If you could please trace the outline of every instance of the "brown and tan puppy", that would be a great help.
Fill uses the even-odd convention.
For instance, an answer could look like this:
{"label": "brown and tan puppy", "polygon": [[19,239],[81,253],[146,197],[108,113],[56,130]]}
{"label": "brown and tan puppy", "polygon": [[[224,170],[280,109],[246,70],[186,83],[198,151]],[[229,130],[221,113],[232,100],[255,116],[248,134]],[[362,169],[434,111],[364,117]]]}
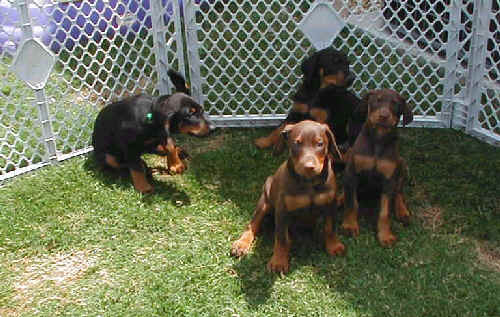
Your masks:
{"label": "brown and tan puppy", "polygon": [[275,224],[275,238],[273,255],[268,264],[268,270],[275,272],[289,272],[289,254],[291,243],[289,231],[290,226],[307,223],[314,226],[319,216],[324,215],[326,219],[324,230],[326,251],[332,255],[343,254],[344,246],[337,237],[333,227],[336,204],[337,185],[333,168],[333,152],[340,154],[333,134],[326,124],[322,124],[308,120],[296,124],[288,125],[283,129],[282,135],[287,139],[290,155],[288,160],[283,163],[273,175],[267,178],[251,222],[238,240],[232,244],[231,255],[238,257],[247,254],[256,235],[260,229],[263,218],[268,214],[274,212]]}
{"label": "brown and tan puppy", "polygon": [[390,227],[390,208],[394,208],[396,217],[403,222],[408,223],[410,214],[404,201],[403,188],[407,174],[407,165],[399,153],[397,127],[401,115],[403,115],[403,126],[413,121],[413,115],[404,98],[394,91],[389,89],[371,90],[365,98],[368,109],[368,117],[354,144],[344,157],[346,164],[344,177],[345,199],[345,210],[342,229],[355,236],[359,235],[358,212],[358,196],[361,192],[380,193],[380,209],[377,226],[377,237],[382,246],[391,246],[397,240]]}

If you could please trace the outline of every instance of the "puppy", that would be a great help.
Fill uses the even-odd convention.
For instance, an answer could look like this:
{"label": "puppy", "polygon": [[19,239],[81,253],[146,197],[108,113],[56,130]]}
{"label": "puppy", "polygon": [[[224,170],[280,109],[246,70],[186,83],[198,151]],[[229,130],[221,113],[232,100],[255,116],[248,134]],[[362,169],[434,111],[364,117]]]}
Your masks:
{"label": "puppy", "polygon": [[256,235],[259,231],[264,216],[270,213],[274,213],[275,225],[275,238],[273,255],[267,266],[270,271],[285,273],[289,271],[289,253],[291,242],[289,231],[290,226],[307,223],[314,226],[319,216],[324,214],[325,218],[324,236],[326,249],[329,254],[336,255],[344,252],[344,246],[338,238],[333,228],[334,218],[336,211],[336,202],[337,186],[333,166],[333,152],[340,154],[333,134],[327,125],[307,120],[291,125],[286,125],[281,134],[288,140],[290,154],[289,159],[282,164],[275,173],[267,179],[250,224],[237,241],[232,244],[231,255],[238,257],[247,254]]}
{"label": "puppy", "polygon": [[[303,80],[299,87],[298,91],[292,96],[293,105],[287,117],[282,124],[269,135],[255,140],[255,145],[259,148],[266,148],[278,145],[280,132],[286,124],[295,123],[304,120],[314,120],[310,113],[311,103],[320,89],[329,86],[346,88],[350,86],[354,80],[354,76],[349,69],[349,62],[346,54],[331,47],[316,52],[309,57],[301,64],[301,68],[303,75]],[[282,149],[279,145],[276,152],[280,152]],[[332,99],[328,104],[336,101]]]}
{"label": "puppy", "polygon": [[92,136],[92,143],[96,160],[101,166],[117,169],[125,168],[129,169],[135,189],[143,193],[151,192],[153,188],[147,180],[144,172],[146,167],[140,156],[145,153],[153,153],[167,156],[168,167],[171,173],[182,173],[186,168],[180,157],[181,151],[175,144],[171,134],[177,132],[200,136],[206,136],[214,127],[200,105],[190,96],[184,78],[179,74],[171,70],[167,73],[178,91],[173,94],[154,97],[142,94],[122,99],[103,108],[97,116]]}
{"label": "puppy", "polygon": [[366,103],[344,87],[338,87],[330,85],[324,87],[320,88],[318,92],[310,104],[308,116],[309,115],[310,119],[322,123],[326,123],[330,128],[336,137],[338,143],[343,150],[353,145],[366,119]]}
{"label": "puppy", "polygon": [[367,106],[368,116],[356,141],[345,157],[346,167],[344,175],[345,205],[346,210],[343,221],[342,229],[355,236],[359,235],[358,212],[358,195],[363,192],[380,194],[380,209],[377,227],[377,236],[381,246],[392,246],[397,239],[390,229],[390,208],[394,208],[396,217],[403,222],[408,223],[410,215],[404,200],[403,188],[407,175],[407,165],[399,153],[397,125],[403,114],[403,127],[413,121],[413,115],[404,98],[394,91],[389,89],[371,90],[365,97]]}

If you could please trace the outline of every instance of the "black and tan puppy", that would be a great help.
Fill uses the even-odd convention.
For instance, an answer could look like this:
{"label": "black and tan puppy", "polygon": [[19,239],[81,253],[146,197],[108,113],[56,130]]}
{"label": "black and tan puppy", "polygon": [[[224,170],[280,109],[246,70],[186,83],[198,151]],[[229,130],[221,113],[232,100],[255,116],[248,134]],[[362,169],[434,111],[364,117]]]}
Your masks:
{"label": "black and tan puppy", "polygon": [[[316,52],[303,61],[301,68],[303,75],[303,79],[297,91],[292,98],[293,102],[292,108],[283,123],[268,136],[256,139],[255,143],[258,148],[267,148],[278,144],[280,132],[286,124],[295,123],[304,120],[314,120],[310,113],[311,103],[320,89],[329,86],[346,88],[350,86],[354,80],[354,76],[349,69],[349,62],[346,54],[331,47],[329,47]],[[330,100],[329,104],[333,103]]]}
{"label": "black and tan puppy", "polygon": [[344,87],[337,87],[329,84],[328,86],[320,88],[318,92],[310,104],[309,111],[309,115],[312,120],[322,123],[327,123],[334,134],[339,145],[346,149],[353,145],[366,119],[366,103]]}
{"label": "black and tan puppy", "polygon": [[95,158],[100,165],[117,169],[126,168],[130,170],[131,177],[135,188],[142,193],[151,192],[153,188],[146,179],[145,172],[146,167],[140,156],[145,153],[153,153],[167,156],[168,168],[171,173],[182,173],[186,167],[179,156],[181,151],[175,144],[171,134],[179,132],[199,136],[206,136],[213,127],[203,110],[202,106],[189,96],[184,78],[179,74],[171,70],[167,73],[178,91],[173,94],[154,97],[142,94],[122,99],[103,108],[97,116],[92,137]]}
{"label": "black and tan puppy", "polygon": [[403,193],[403,188],[407,174],[407,165],[399,153],[397,127],[401,115],[403,115],[403,126],[413,121],[413,115],[404,98],[394,91],[389,89],[371,90],[365,97],[368,109],[368,117],[361,131],[354,144],[345,156],[346,167],[344,177],[345,203],[345,210],[342,229],[355,236],[359,235],[358,212],[359,205],[357,196],[363,193],[375,193],[380,195],[380,208],[377,226],[377,237],[382,246],[389,246],[395,243],[396,239],[390,228],[390,209],[394,208],[396,217],[401,221],[408,223],[410,214],[405,203]]}
{"label": "black and tan puppy", "polygon": [[340,154],[336,144],[334,136],[327,125],[307,120],[296,124],[288,125],[283,129],[282,134],[287,139],[290,154],[289,159],[282,164],[275,173],[266,180],[262,193],[250,223],[239,239],[232,244],[231,254],[238,257],[247,254],[256,235],[259,231],[265,215],[274,212],[275,224],[275,238],[273,255],[268,264],[268,270],[276,272],[289,272],[289,253],[291,242],[289,231],[290,227],[299,224],[307,224],[314,226],[319,216],[324,215],[326,219],[324,230],[326,251],[333,256],[344,252],[344,246],[338,238],[334,230],[334,216],[336,212],[336,202],[337,186],[333,166],[333,152]]}

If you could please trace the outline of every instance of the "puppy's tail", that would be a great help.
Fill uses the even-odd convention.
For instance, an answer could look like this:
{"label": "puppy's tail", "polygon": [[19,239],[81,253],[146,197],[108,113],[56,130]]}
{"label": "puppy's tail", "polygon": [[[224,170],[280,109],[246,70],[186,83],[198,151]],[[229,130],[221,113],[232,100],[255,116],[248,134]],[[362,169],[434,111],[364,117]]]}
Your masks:
{"label": "puppy's tail", "polygon": [[189,94],[189,87],[186,82],[184,78],[181,74],[177,72],[172,69],[169,69],[167,73],[167,74],[171,80],[174,85],[177,92],[182,92],[188,94]]}

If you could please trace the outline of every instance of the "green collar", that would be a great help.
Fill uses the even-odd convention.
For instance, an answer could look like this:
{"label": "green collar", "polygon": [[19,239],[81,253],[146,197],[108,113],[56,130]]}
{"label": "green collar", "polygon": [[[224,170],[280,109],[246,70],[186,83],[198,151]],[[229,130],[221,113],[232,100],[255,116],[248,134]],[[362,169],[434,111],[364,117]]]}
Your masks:
{"label": "green collar", "polygon": [[153,121],[153,113],[149,112],[146,114],[146,122],[148,123],[152,123]]}

